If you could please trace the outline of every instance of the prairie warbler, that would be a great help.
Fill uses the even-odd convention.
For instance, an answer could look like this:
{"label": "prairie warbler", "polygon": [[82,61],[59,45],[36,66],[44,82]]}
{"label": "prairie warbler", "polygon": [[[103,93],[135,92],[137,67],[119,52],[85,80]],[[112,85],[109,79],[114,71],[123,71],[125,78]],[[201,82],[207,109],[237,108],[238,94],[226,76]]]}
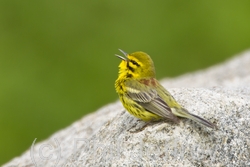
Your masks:
{"label": "prairie warbler", "polygon": [[123,60],[122,61],[119,66],[119,73],[118,78],[115,83],[115,88],[123,105],[129,113],[140,119],[144,121],[157,121],[163,119],[167,119],[177,123],[179,122],[179,117],[187,118],[211,128],[215,128],[215,125],[208,121],[196,115],[192,114],[187,110],[181,106],[167,90],[156,80],[155,75],[155,71],[153,62],[149,55],[143,52],[136,52],[129,54],[119,49],[125,56],[115,55],[119,58]]}

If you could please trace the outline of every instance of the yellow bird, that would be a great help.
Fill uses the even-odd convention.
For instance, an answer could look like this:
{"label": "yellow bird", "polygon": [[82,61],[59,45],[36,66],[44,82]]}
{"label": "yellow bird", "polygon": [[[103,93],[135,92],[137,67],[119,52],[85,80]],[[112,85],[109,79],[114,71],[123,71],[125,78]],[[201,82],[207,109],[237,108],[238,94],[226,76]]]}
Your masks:
{"label": "yellow bird", "polygon": [[134,116],[146,122],[151,121],[156,121],[164,119],[170,120],[176,123],[179,123],[179,117],[187,118],[211,128],[217,127],[212,123],[196,115],[190,113],[187,109],[183,108],[165,88],[159,83],[155,77],[155,71],[154,64],[152,60],[148,54],[140,51],[129,54],[119,49],[125,56],[115,55],[122,60],[119,66],[119,73],[118,78],[115,82],[115,89],[119,96],[120,100],[127,111]]}

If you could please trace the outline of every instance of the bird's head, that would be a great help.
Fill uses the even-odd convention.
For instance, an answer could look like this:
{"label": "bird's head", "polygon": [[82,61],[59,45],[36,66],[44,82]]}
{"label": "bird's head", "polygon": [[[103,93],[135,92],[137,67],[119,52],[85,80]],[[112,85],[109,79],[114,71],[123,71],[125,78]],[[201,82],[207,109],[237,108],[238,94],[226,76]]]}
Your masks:
{"label": "bird's head", "polygon": [[120,49],[119,49],[124,55],[124,57],[119,55],[114,55],[116,56],[121,59],[122,59],[122,61],[119,66],[119,72],[122,76],[122,74],[126,75],[129,78],[148,78],[155,77],[155,71],[154,64],[152,60],[148,54],[140,51],[129,54],[128,54]]}

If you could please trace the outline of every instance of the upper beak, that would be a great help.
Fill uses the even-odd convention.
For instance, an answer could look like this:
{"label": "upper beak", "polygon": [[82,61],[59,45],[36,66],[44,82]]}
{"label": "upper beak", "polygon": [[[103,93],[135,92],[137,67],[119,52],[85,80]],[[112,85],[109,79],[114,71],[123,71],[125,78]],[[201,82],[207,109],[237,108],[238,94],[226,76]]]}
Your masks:
{"label": "upper beak", "polygon": [[119,51],[123,53],[125,57],[123,57],[119,55],[116,54],[114,55],[121,59],[125,61],[129,60],[127,58],[127,56],[128,54],[122,50],[120,49],[118,49]]}

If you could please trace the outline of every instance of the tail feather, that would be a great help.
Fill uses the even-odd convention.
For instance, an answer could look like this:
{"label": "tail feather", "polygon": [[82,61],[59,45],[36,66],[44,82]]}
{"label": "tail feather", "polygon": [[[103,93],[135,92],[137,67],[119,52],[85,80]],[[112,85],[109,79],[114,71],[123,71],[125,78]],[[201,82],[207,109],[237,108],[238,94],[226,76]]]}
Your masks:
{"label": "tail feather", "polygon": [[216,128],[216,125],[212,123],[207,120],[196,115],[192,114],[185,109],[184,108],[178,109],[174,108],[176,109],[171,108],[174,115],[181,117],[188,118],[196,122],[204,125],[211,128]]}
{"label": "tail feather", "polygon": [[215,125],[207,120],[196,115],[190,113],[188,113],[192,116],[190,117],[189,118],[194,121],[204,125],[211,128],[216,128],[216,125]]}

